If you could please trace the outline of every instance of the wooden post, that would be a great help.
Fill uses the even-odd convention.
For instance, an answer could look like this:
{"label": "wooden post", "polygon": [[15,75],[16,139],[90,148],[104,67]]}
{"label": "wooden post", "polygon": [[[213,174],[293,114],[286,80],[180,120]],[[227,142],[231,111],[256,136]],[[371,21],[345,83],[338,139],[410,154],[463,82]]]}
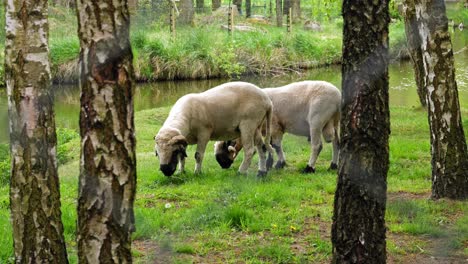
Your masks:
{"label": "wooden post", "polygon": [[170,30],[172,37],[172,38],[174,41],[176,37],[175,26],[175,10],[174,6],[171,6],[170,13]]}
{"label": "wooden post", "polygon": [[292,30],[292,8],[289,8],[287,18],[287,31],[289,34]]}

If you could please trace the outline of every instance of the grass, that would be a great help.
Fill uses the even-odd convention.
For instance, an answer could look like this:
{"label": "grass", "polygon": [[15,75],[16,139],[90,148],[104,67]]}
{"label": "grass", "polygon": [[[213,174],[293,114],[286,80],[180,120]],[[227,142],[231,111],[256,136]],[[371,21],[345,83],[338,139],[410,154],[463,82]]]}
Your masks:
{"label": "grass", "polygon": [[[177,263],[204,262],[211,261],[217,263],[324,263],[330,261],[331,253],[330,230],[332,221],[333,199],[336,182],[336,174],[327,170],[331,155],[331,146],[327,143],[318,161],[316,174],[306,175],[300,173],[300,168],[305,166],[309,152],[306,139],[287,135],[284,142],[288,165],[283,171],[272,171],[265,182],[255,178],[255,165],[251,166],[248,176],[240,176],[235,172],[242,159],[237,159],[231,169],[223,170],[217,165],[209,146],[201,176],[192,173],[194,146],[188,148],[187,173],[168,178],[158,171],[158,164],[153,152],[153,137],[164,120],[170,108],[170,106],[136,112],[138,173],[137,196],[135,203],[136,231],[133,235],[133,251],[136,264],[158,261]],[[388,228],[388,248],[390,257],[404,259],[416,255],[438,254],[436,248],[443,247],[445,254],[467,259],[468,255],[466,249],[468,224],[467,203],[447,200],[434,201],[428,200],[430,193],[430,152],[426,114],[423,110],[407,107],[391,107],[392,133],[390,143],[391,165],[388,177],[388,196],[386,220]],[[71,262],[76,264],[75,233],[77,188],[79,139],[73,132],[59,129],[59,143],[67,147],[65,162],[58,168],[61,179],[62,215]],[[9,212],[8,187],[4,184],[0,191],[0,228],[4,234],[0,239],[0,262],[8,262],[12,255],[11,227],[8,221]],[[468,112],[464,109],[463,116],[466,124]]]}

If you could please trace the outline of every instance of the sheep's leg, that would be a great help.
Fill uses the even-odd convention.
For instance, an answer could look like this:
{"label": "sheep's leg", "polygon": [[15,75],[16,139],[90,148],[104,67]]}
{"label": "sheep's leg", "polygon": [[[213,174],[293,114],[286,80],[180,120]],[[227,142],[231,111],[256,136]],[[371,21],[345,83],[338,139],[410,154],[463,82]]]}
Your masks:
{"label": "sheep's leg", "polygon": [[[276,153],[278,157],[278,161],[276,162],[275,167],[276,169],[280,169],[284,167],[286,163],[285,160],[285,156],[282,147],[282,139],[284,134],[283,133],[279,133],[272,136],[272,146],[275,150]],[[270,159],[270,156],[267,158]],[[269,163],[267,160],[267,164]],[[271,163],[273,162],[272,160]]]}
{"label": "sheep's leg", "polygon": [[339,114],[338,116],[334,121],[334,130],[333,147],[332,161],[329,168],[333,170],[338,169],[339,149],[339,134],[338,130],[339,126]]}
{"label": "sheep's leg", "polygon": [[257,129],[255,133],[255,138],[254,142],[258,153],[259,155],[258,174],[258,176],[265,176],[267,172],[266,155],[266,149],[260,130]]}
{"label": "sheep's leg", "polygon": [[196,162],[194,174],[200,174],[201,172],[202,163],[207,145],[210,137],[210,134],[208,133],[204,133],[199,135],[198,134],[197,147],[195,155],[195,160]]}
{"label": "sheep's leg", "polygon": [[310,134],[311,142],[310,140],[311,148],[311,153],[309,161],[306,167],[303,171],[305,173],[314,173],[315,171],[315,164],[318,157],[322,149],[321,130],[322,129],[317,129],[311,126],[310,130]]}
{"label": "sheep's leg", "polygon": [[241,140],[243,144],[244,152],[244,158],[239,169],[239,173],[244,174],[246,174],[247,170],[251,163],[251,161],[255,151],[254,148],[254,140],[255,130],[251,130],[248,125],[245,125],[244,128],[240,126],[241,136]]}

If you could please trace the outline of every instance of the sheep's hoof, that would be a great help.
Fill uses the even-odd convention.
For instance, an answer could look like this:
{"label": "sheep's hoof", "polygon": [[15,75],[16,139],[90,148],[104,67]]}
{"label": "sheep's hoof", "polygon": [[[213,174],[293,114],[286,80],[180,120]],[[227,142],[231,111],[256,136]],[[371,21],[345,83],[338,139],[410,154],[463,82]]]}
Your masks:
{"label": "sheep's hoof", "polygon": [[285,161],[278,161],[275,165],[275,169],[280,169],[284,168],[286,164]]}
{"label": "sheep's hoof", "polygon": [[315,173],[315,168],[311,167],[308,165],[302,170],[302,173]]}
{"label": "sheep's hoof", "polygon": [[267,174],[267,171],[263,171],[259,170],[257,174],[257,177],[260,178],[265,178]]}
{"label": "sheep's hoof", "polygon": [[338,169],[338,165],[337,164],[332,162],[330,165],[329,170],[337,170]]}

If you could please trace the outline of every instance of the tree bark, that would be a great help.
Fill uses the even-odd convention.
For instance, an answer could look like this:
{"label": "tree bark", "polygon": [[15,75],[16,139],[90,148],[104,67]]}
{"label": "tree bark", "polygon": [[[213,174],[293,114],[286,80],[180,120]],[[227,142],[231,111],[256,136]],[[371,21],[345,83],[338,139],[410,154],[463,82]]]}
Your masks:
{"label": "tree bark", "polygon": [[179,24],[186,25],[192,25],[193,23],[194,15],[193,4],[192,0],[181,0],[180,3],[179,7],[180,15],[177,20]]}
{"label": "tree bark", "polygon": [[53,105],[53,95],[50,87],[51,81],[48,40],[48,0],[28,1],[19,1],[7,0],[6,8],[5,75],[9,104],[10,145],[12,166],[11,171],[10,200],[15,262],[20,263],[68,263],[63,233],[63,225],[61,220],[59,184],[59,179],[57,174],[56,147],[57,143]]}
{"label": "tree bark", "polygon": [[341,115],[341,135],[338,180],[334,203],[334,211],[332,231],[333,255],[332,263],[386,263],[385,223],[386,193],[387,187],[386,180],[389,164],[389,154],[388,141],[390,132],[389,111],[388,80],[388,24],[390,20],[387,0],[373,1],[354,1],[344,0],[343,5],[344,29],[343,41],[342,80],[343,93]]}
{"label": "tree bark", "polygon": [[419,34],[418,27],[416,19],[415,8],[414,0],[405,0],[403,3],[403,12],[405,23],[405,30],[409,54],[412,61],[415,76],[415,80],[417,87],[417,91],[421,105],[426,108],[427,102],[426,103],[427,92],[426,88],[424,85],[424,68],[422,54],[421,44],[421,40]]}
{"label": "tree bark", "polygon": [[283,15],[286,15],[286,17],[289,13],[289,8],[292,7],[291,4],[291,0],[283,0]]}
{"label": "tree bark", "polygon": [[221,0],[212,0],[212,10],[214,11],[218,9],[221,5]]}
{"label": "tree bark", "polygon": [[432,198],[436,199],[444,197],[455,199],[468,199],[468,153],[461,118],[454,64],[453,51],[448,28],[448,22],[445,11],[445,4],[443,0],[416,0],[415,7],[424,65],[424,84],[427,91],[427,97],[430,131],[432,162]]}
{"label": "tree bark", "polygon": [[80,121],[81,150],[80,165],[77,234],[79,263],[131,263],[131,234],[134,230],[134,212],[133,207],[136,185],[136,168],[133,101],[134,91],[133,85],[134,75],[132,64],[133,57],[129,39],[129,13],[126,0],[119,0],[111,2],[102,2],[98,5],[93,0],[81,0],[77,2],[78,25],[78,33],[80,41],[80,74],[81,98]]}
{"label": "tree bark", "polygon": [[283,23],[283,19],[282,4],[282,0],[276,0],[276,23],[278,27],[282,27]]}
{"label": "tree bark", "polygon": [[296,23],[300,22],[301,16],[300,0],[289,0],[291,1],[292,13],[292,18],[294,23]]}
{"label": "tree bark", "polygon": [[246,0],[245,4],[246,6],[246,16],[247,18],[251,17],[251,0]]}

